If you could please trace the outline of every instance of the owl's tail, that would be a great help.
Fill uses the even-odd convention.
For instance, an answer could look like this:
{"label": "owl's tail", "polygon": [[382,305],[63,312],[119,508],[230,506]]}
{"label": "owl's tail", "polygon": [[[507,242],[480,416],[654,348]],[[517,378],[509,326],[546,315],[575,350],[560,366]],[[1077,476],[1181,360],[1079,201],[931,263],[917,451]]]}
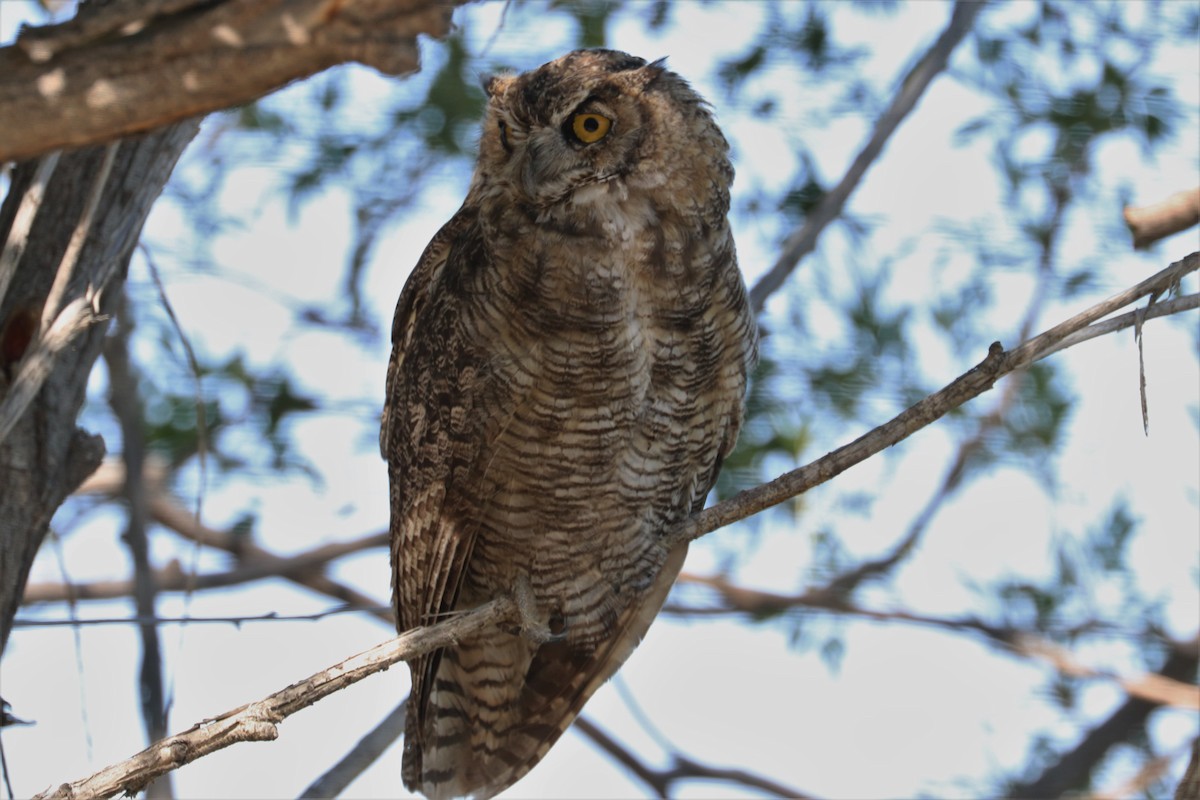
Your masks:
{"label": "owl's tail", "polygon": [[661,608],[686,556],[687,543],[675,547],[668,555],[657,578],[641,600],[620,614],[612,636],[593,649],[576,648],[566,642],[537,645],[524,637],[495,629],[444,650],[430,689],[424,716],[414,706],[416,695],[410,699],[403,764],[404,785],[434,800],[455,797],[490,798],[513,784],[533,768],[568,727],[597,688],[611,677],[637,646]]}

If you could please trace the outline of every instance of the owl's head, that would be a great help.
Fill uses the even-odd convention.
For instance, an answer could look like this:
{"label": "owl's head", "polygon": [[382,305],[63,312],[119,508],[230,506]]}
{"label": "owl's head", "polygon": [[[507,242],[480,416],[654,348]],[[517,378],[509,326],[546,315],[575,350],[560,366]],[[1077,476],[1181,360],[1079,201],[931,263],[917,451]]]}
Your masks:
{"label": "owl's head", "polygon": [[474,190],[501,201],[517,202],[540,213],[553,212],[555,207],[571,206],[578,209],[599,198],[661,194],[677,205],[683,196],[698,204],[728,203],[728,186],[732,177],[727,144],[700,96],[681,78],[658,61],[652,63],[616,50],[577,50],[522,75],[492,77],[484,83],[489,100],[482,133]]}

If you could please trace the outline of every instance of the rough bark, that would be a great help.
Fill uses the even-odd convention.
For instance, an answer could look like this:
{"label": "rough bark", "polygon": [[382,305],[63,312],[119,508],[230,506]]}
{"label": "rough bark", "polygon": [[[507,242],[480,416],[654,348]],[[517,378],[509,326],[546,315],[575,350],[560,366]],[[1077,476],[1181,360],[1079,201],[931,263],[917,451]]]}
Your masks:
{"label": "rough bark", "polygon": [[0,49],[0,104],[6,119],[21,123],[0,125],[0,161],[26,158],[60,148],[102,142],[253,100],[294,81],[343,62],[357,61],[392,75],[418,69],[417,34],[445,35],[456,0],[109,0],[105,4],[92,1],[76,18],[62,24],[24,30],[13,45]]}
{"label": "rough bark", "polygon": [[[2,654],[33,558],[59,505],[100,463],[105,451],[102,439],[75,427],[91,368],[100,351],[105,323],[91,325],[60,353],[34,401],[0,445],[0,650]],[[83,296],[89,287],[105,289],[96,297],[101,315],[121,293],[125,271],[145,219],[181,153],[198,128],[198,120],[182,122],[148,136],[120,143],[95,216],[64,296],[67,300]],[[16,271],[0,305],[0,330],[11,332],[10,322],[19,319],[38,319],[103,160],[105,147],[63,153],[46,188],[43,202],[22,245]],[[17,208],[32,180],[38,163],[26,162],[16,168],[8,196],[0,210],[0,241],[9,241]],[[15,359],[0,366],[0,402],[6,397],[21,366]],[[19,356],[21,349],[6,335],[6,356]]]}

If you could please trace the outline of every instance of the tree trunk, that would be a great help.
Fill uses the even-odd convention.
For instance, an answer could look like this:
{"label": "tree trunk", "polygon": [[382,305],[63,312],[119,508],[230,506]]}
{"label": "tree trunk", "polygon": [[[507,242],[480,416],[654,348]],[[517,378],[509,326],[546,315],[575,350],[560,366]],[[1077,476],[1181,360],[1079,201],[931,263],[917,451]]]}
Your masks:
{"label": "tree trunk", "polygon": [[[103,316],[57,355],[45,384],[8,435],[0,444],[0,656],[4,649],[32,562],[58,506],[99,464],[105,452],[103,440],[76,427],[75,421],[84,399],[89,375],[100,350],[106,324]],[[14,172],[9,193],[0,211],[0,240],[20,249],[16,270],[0,304],[0,404],[4,401],[21,369],[20,357],[30,348],[25,329],[36,324],[104,161],[106,147],[94,147],[63,153],[46,186],[44,198],[25,237],[13,228],[18,208],[33,180],[39,161],[23,162]],[[101,289],[96,304],[101,316],[109,312],[122,292],[126,270],[149,210],[165,184],[182,151],[198,130],[199,119],[192,119],[117,145],[112,165],[60,307],[94,289]]]}

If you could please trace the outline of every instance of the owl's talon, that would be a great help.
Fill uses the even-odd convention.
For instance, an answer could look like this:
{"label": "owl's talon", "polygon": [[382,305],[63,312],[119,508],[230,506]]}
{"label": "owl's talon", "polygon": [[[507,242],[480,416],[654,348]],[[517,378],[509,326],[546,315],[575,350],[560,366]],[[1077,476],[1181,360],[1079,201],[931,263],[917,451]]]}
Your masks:
{"label": "owl's talon", "polygon": [[517,580],[514,590],[514,597],[519,613],[519,629],[521,634],[532,643],[539,645],[558,643],[566,641],[566,621],[560,613],[553,614],[548,621],[544,621],[539,614],[536,600],[530,583],[527,576],[523,576]]}

